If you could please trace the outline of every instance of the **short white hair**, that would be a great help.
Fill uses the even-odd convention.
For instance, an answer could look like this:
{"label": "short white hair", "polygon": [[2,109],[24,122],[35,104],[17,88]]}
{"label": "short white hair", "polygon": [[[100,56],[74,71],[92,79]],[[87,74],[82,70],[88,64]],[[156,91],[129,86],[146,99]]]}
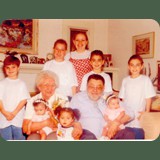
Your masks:
{"label": "short white hair", "polygon": [[41,72],[37,74],[36,81],[35,80],[37,88],[43,83],[46,78],[49,78],[54,80],[57,87],[59,86],[59,79],[56,73],[53,72],[48,70],[43,70],[45,71],[41,71]]}

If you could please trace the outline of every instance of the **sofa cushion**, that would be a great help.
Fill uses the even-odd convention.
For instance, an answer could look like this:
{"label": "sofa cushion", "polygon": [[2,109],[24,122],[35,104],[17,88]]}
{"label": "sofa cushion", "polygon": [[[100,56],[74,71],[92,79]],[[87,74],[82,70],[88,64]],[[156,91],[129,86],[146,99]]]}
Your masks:
{"label": "sofa cushion", "polygon": [[148,112],[150,113],[145,113],[141,116],[140,123],[142,128],[144,129],[145,133],[145,139],[153,140],[157,139],[160,134],[160,112]]}

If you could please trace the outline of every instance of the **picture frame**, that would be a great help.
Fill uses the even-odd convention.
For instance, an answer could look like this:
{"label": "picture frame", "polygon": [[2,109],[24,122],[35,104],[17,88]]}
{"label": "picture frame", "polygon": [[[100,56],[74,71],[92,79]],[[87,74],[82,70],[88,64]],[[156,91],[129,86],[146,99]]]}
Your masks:
{"label": "picture frame", "polygon": [[17,52],[20,54],[38,54],[38,20],[34,19],[7,19],[9,20],[4,20],[0,25],[0,53],[12,52],[13,51]]}
{"label": "picture frame", "polygon": [[110,54],[103,54],[104,59],[105,63],[104,61],[104,67],[112,67],[113,66],[112,59],[112,55]]}
{"label": "picture frame", "polygon": [[133,36],[132,41],[133,44],[132,45],[133,54],[135,54],[139,55],[143,58],[145,59],[146,58],[153,58],[154,56],[154,51],[155,32],[150,32],[148,33],[147,33],[139,35]]}
{"label": "picture frame", "polygon": [[157,92],[160,93],[160,61],[157,61],[157,78],[156,76],[157,80]]}

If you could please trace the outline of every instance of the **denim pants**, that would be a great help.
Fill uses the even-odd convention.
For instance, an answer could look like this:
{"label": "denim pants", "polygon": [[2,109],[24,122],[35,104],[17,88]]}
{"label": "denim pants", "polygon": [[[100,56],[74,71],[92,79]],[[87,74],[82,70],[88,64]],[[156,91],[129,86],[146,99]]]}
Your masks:
{"label": "denim pants", "polygon": [[141,128],[136,128],[126,127],[127,129],[133,132],[134,132],[135,136],[135,139],[144,139],[145,138],[144,135],[144,130]]}
{"label": "denim pants", "polygon": [[5,127],[7,128],[0,129],[0,135],[3,139],[8,140],[25,140],[25,137],[22,132],[22,128],[11,125],[12,126]]}

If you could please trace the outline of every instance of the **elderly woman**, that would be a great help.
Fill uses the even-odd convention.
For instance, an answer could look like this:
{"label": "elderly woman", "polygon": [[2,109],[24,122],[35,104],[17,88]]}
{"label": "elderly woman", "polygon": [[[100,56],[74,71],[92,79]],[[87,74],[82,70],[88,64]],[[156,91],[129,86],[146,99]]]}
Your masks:
{"label": "elderly woman", "polygon": [[[31,122],[33,116],[35,112],[34,110],[33,103],[36,99],[43,99],[48,102],[49,109],[50,107],[51,109],[54,103],[56,104],[58,99],[59,103],[64,103],[59,105],[67,105],[65,104],[68,100],[67,98],[62,96],[55,93],[55,90],[58,85],[58,78],[56,74],[50,71],[41,71],[37,76],[36,80],[36,84],[37,88],[40,92],[40,93],[30,99],[27,103],[26,110],[23,123],[23,132],[27,134],[29,131],[33,134],[29,135],[28,140],[38,140],[40,139],[40,135],[36,132],[38,131],[45,127],[49,127],[53,130],[54,130],[56,126],[53,120],[54,119],[48,118],[49,119],[42,121],[44,122]],[[79,126],[81,126],[75,124],[74,127],[73,136],[79,136],[80,133],[81,135],[81,130]],[[56,139],[56,135],[54,131],[47,136],[47,140],[49,140]],[[79,127],[76,127],[77,126]]]}

